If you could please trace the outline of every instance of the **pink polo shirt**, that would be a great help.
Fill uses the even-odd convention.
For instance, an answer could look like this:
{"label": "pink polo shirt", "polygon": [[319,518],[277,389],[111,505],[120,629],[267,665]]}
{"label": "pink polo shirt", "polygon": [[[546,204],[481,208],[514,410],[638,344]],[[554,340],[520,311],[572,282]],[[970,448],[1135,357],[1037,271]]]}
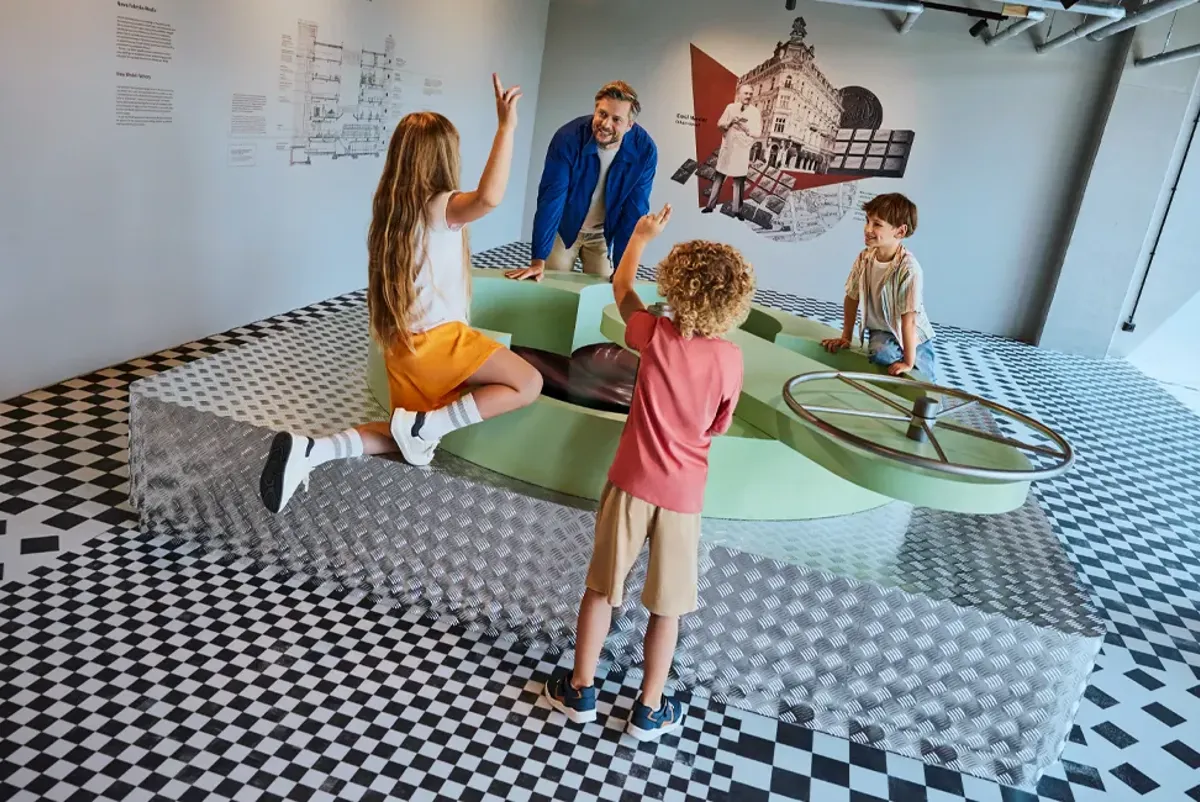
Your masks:
{"label": "pink polo shirt", "polygon": [[608,477],[615,487],[656,506],[682,513],[702,512],[711,438],[729,430],[744,378],[740,348],[725,339],[694,337],[688,341],[681,336],[670,319],[641,310],[630,317],[625,332],[626,345],[641,355],[630,411]]}

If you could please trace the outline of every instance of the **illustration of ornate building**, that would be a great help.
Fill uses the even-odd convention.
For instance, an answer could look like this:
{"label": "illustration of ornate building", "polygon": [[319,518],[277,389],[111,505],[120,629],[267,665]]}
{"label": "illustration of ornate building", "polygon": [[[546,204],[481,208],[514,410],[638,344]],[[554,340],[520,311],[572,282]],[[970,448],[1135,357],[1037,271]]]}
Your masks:
{"label": "illustration of ornate building", "polygon": [[748,85],[753,88],[753,104],[759,109],[763,122],[763,138],[752,147],[751,160],[787,169],[817,173],[827,172],[834,154],[835,139],[842,115],[842,99],[840,90],[832,85],[816,64],[813,46],[804,44],[807,33],[804,19],[800,16],[794,21],[789,41],[777,43],[773,56],[739,78],[738,86]]}

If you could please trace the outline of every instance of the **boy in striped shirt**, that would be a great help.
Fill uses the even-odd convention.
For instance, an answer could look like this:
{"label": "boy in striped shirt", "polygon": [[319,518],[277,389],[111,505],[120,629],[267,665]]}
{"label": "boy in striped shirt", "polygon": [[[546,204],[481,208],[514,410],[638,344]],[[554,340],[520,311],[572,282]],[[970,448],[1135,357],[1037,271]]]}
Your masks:
{"label": "boy in striped shirt", "polygon": [[917,225],[917,206],[899,192],[877,196],[862,206],[868,218],[864,230],[865,248],[856,259],[846,283],[845,292],[843,329],[840,337],[824,340],[823,345],[831,354],[851,345],[860,307],[863,313],[860,341],[865,341],[872,362],[886,368],[890,375],[903,375],[915,369],[931,384],[937,381],[936,358],[932,343],[935,335],[923,305],[923,274],[917,259],[901,242],[915,232]]}

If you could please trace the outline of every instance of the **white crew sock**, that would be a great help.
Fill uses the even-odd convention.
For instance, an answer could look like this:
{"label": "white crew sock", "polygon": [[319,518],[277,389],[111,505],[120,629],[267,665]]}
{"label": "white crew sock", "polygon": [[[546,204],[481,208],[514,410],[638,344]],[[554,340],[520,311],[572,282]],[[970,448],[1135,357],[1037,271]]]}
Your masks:
{"label": "white crew sock", "polygon": [[313,444],[308,453],[308,457],[311,468],[332,460],[363,456],[364,446],[360,435],[356,429],[351,428],[325,437],[313,438]]}
{"label": "white crew sock", "polygon": [[452,431],[483,421],[471,394],[467,394],[449,405],[429,413],[422,424],[418,427],[416,433],[419,438],[428,442],[436,442]]}

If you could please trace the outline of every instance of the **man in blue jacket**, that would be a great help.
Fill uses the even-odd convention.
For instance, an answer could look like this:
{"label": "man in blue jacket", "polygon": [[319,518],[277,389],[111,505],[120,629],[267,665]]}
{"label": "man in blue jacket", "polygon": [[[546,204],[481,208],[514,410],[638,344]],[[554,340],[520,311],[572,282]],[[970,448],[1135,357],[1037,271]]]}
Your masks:
{"label": "man in blue jacket", "polygon": [[657,166],[657,146],[648,133],[635,122],[641,108],[635,91],[626,83],[619,81],[607,84],[596,94],[594,113],[568,122],[556,132],[548,148],[540,184],[533,226],[532,258],[529,267],[507,271],[508,278],[540,280],[545,270],[570,271],[579,256],[585,273],[612,278],[613,266],[620,261],[639,218],[649,212],[649,198]]}

